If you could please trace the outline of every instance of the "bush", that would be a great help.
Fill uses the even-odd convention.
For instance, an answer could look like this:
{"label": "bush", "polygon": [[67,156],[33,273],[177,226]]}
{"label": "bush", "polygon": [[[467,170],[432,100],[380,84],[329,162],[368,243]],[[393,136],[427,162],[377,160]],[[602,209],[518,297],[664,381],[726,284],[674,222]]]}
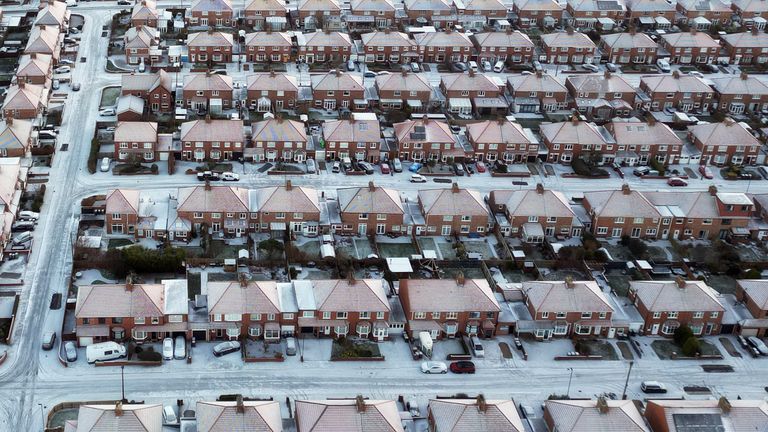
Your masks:
{"label": "bush", "polygon": [[640,239],[636,238],[630,238],[628,242],[627,246],[629,250],[636,258],[640,258],[644,256],[648,248],[644,241]]}
{"label": "bush", "polygon": [[674,342],[679,346],[683,346],[688,339],[693,338],[693,334],[691,329],[686,324],[677,328],[674,333]]}
{"label": "bush", "polygon": [[142,351],[137,353],[138,359],[142,361],[162,361],[162,357],[161,353],[157,352],[150,346],[146,351]]}
{"label": "bush", "polygon": [[157,165],[158,164],[152,164],[151,167],[151,173],[154,174],[158,174],[159,169]]}
{"label": "bush", "polygon": [[572,161],[571,166],[575,173],[582,176],[590,176],[591,170],[585,161],[580,158],[577,158]]}
{"label": "bush", "polygon": [[172,247],[167,247],[160,250],[148,249],[141,246],[131,246],[121,250],[123,261],[128,268],[140,273],[156,273],[175,272],[179,270],[186,255],[184,249]]}
{"label": "bush", "polygon": [[700,351],[700,344],[699,340],[695,337],[689,337],[685,342],[682,347],[682,352],[685,356],[690,357],[694,357],[698,355]]}
{"label": "bush", "polygon": [[591,354],[591,350],[588,344],[583,341],[579,341],[575,343],[574,348],[579,354],[584,356],[588,356]]}
{"label": "bush", "polygon": [[100,147],[100,141],[96,138],[91,139],[91,146],[89,156],[87,163],[87,168],[90,174],[96,173],[97,167],[97,163],[98,155]]}
{"label": "bush", "polygon": [[740,278],[745,279],[761,279],[762,277],[761,273],[759,270],[755,269],[750,269],[746,271],[745,271],[742,277]]}
{"label": "bush", "polygon": [[654,158],[652,158],[649,163],[652,168],[653,169],[658,171],[660,176],[664,176],[666,169],[665,165]]}

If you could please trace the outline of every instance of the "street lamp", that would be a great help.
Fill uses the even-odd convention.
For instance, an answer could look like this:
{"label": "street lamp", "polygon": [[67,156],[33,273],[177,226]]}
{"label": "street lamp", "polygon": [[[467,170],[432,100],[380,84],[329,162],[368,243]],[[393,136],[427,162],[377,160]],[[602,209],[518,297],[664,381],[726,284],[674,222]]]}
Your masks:
{"label": "street lamp", "polygon": [[574,371],[572,367],[567,368],[570,373],[567,391],[567,398],[570,399],[570,390],[573,374]]}
{"label": "street lamp", "polygon": [[44,407],[42,403],[41,403],[36,404],[40,407],[41,416],[42,424],[42,428],[43,432],[46,430],[46,425],[44,413]]}
{"label": "street lamp", "polygon": [[622,396],[622,400],[626,400],[627,399],[627,395],[626,393],[629,379],[633,365],[634,361],[629,361],[629,367],[626,378]]}
{"label": "street lamp", "polygon": [[126,403],[125,392],[124,372],[124,367],[125,366],[121,365],[121,397],[122,395],[121,400],[122,403]]}

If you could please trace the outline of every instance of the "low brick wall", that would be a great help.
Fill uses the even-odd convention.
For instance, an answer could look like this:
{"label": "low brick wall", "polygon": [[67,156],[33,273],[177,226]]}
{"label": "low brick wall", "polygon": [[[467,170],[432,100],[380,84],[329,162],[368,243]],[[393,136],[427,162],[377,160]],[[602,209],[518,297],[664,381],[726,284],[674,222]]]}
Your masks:
{"label": "low brick wall", "polygon": [[347,361],[358,361],[362,362],[373,361],[383,361],[385,360],[385,356],[380,356],[376,357],[363,357],[345,358],[341,358],[333,359],[332,357],[330,361],[340,362]]}
{"label": "low brick wall", "polygon": [[271,170],[266,173],[269,175],[303,175],[307,173],[300,171],[287,171]]}
{"label": "low brick wall", "polygon": [[589,355],[591,356],[558,356],[554,357],[554,360],[558,361],[575,360],[602,360],[604,356]]}
{"label": "low brick wall", "polygon": [[94,363],[95,367],[133,366],[161,366],[163,361],[109,361],[107,362],[98,362]]}
{"label": "low brick wall", "polygon": [[243,357],[243,361],[246,363],[251,363],[272,362],[283,362],[285,361],[285,357],[281,356],[279,357]]}

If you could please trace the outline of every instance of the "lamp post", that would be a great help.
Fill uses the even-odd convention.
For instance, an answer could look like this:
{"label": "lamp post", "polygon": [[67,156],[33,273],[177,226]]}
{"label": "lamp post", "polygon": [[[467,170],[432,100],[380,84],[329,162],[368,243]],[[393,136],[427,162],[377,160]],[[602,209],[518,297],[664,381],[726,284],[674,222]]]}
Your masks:
{"label": "lamp post", "polygon": [[573,375],[573,371],[574,372],[572,367],[568,367],[570,368],[567,368],[570,373],[569,378],[567,392],[567,398],[570,399],[570,389]]}
{"label": "lamp post", "polygon": [[46,429],[46,425],[44,413],[44,407],[42,403],[41,403],[36,404],[40,407],[41,416],[42,424],[42,431],[44,432]]}
{"label": "lamp post", "polygon": [[124,366],[121,365],[121,401],[126,404],[125,391],[124,372]]}
{"label": "lamp post", "polygon": [[633,365],[634,361],[629,361],[629,368],[627,374],[623,391],[622,396],[622,400],[626,400],[627,399],[627,395],[626,393],[629,379]]}

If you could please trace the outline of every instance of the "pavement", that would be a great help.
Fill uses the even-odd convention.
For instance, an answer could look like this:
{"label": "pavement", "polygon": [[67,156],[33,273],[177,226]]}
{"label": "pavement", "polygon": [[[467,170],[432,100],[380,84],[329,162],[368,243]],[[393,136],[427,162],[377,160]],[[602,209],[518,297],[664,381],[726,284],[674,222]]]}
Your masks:
{"label": "pavement", "polygon": [[[80,199],[116,187],[154,189],[199,184],[194,177],[181,174],[138,177],[115,177],[101,173],[90,176],[86,169],[90,139],[93,135],[102,88],[119,83],[121,76],[104,72],[108,38],[101,38],[101,28],[119,8],[113,1],[82,3],[71,12],[86,17],[79,54],[89,61],[75,65],[71,79],[84,85],[81,91],[68,94],[59,143],[69,143],[69,151],[57,153],[50,175],[48,191],[37,231],[39,236],[26,267],[13,345],[8,348],[8,359],[0,368],[0,431],[40,431],[42,412],[63,401],[120,399],[120,371],[116,368],[97,368],[79,364],[68,369],[61,366],[53,353],[40,350],[42,332],[60,329],[64,310],[50,311],[47,304],[53,292],[65,293],[70,277],[72,260],[71,251],[77,226]],[[425,376],[418,372],[418,364],[405,356],[401,346],[386,346],[388,361],[371,363],[333,363],[320,359],[301,363],[293,359],[277,364],[243,364],[235,359],[194,361],[192,365],[176,361],[158,368],[129,368],[125,370],[126,397],[150,401],[167,401],[214,398],[221,393],[238,393],[286,398],[324,398],[362,394],[375,398],[395,398],[399,395],[415,395],[426,398],[439,394],[484,392],[488,398],[510,398],[525,401],[537,401],[570,388],[572,393],[589,396],[603,392],[621,393],[628,368],[627,361],[575,362],[548,362],[545,354],[536,362],[504,361],[488,356],[474,376],[455,375]],[[730,364],[736,372],[725,374],[704,374],[697,361],[661,361],[650,356],[634,361],[628,396],[640,398],[639,381],[653,378],[676,388],[692,384],[709,384],[717,394],[746,398],[764,398],[763,382],[754,378],[764,373],[767,359],[731,358],[709,363]],[[546,187],[575,195],[590,190],[617,189],[624,182],[639,190],[668,190],[665,181],[631,177],[596,180],[535,176],[527,180],[528,186],[512,186],[508,179],[488,181],[487,174],[460,178],[459,185],[487,193],[490,189],[516,187],[533,188],[539,181]],[[292,183],[328,190],[344,186],[365,186],[372,178],[378,185],[395,188],[409,196],[425,186],[408,182],[409,172],[388,176],[349,176],[324,172],[316,176],[291,177]],[[739,182],[717,179],[693,181],[685,190],[705,190],[713,183],[722,191],[768,192],[768,181]],[[270,177],[246,166],[241,188],[273,185],[286,179]],[[23,7],[3,7],[5,14],[12,15],[35,9],[38,1]],[[159,1],[158,7],[177,6],[178,2]],[[437,76],[430,71],[429,82],[437,82]],[[428,183],[427,187],[446,187],[450,185]],[[572,384],[568,367],[573,367]],[[234,80],[245,82],[242,75]]]}

